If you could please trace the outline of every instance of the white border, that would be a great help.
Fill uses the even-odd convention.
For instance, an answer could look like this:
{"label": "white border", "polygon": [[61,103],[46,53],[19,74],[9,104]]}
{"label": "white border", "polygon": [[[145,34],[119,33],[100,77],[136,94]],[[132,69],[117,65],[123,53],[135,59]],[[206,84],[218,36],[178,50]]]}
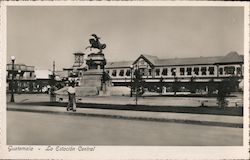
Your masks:
{"label": "white border", "polygon": [[[181,159],[249,159],[249,83],[249,3],[245,2],[201,2],[173,1],[165,2],[161,1],[147,2],[138,1],[114,2],[103,1],[99,2],[73,1],[30,1],[9,1],[7,2],[1,2],[1,39],[0,74],[1,72],[0,80],[1,108],[0,112],[1,132],[0,131],[1,136],[0,143],[1,143],[0,158],[16,159],[19,158],[61,158],[70,159],[74,158],[87,159]],[[210,146],[208,147],[204,146],[200,147],[196,146],[188,147],[152,146],[96,146],[95,152],[48,152],[44,151],[45,146],[35,146],[35,148],[41,148],[41,151],[25,152],[9,152],[8,153],[6,143],[6,85],[5,81],[6,73],[6,28],[7,30],[6,15],[7,6],[241,6],[245,8],[244,47],[244,137],[243,135],[244,143],[243,147],[223,147],[225,146],[218,147]]]}

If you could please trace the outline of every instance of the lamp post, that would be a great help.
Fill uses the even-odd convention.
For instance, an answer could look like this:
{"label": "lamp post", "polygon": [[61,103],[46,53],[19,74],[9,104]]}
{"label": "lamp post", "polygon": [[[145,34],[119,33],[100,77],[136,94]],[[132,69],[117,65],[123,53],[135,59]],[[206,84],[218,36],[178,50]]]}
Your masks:
{"label": "lamp post", "polygon": [[17,88],[18,86],[17,92],[20,93],[21,92],[21,88],[22,82],[21,84],[20,79],[22,79],[21,75],[21,71],[20,68],[17,72],[19,73],[17,74],[18,76],[19,77],[15,76],[17,80],[18,79],[20,81],[17,81]]}
{"label": "lamp post", "polygon": [[131,88],[130,93],[130,97],[132,97],[132,93],[133,95],[132,90],[132,85],[133,81],[132,83],[133,77],[133,65],[130,66],[131,72],[131,85],[130,83]]}
{"label": "lamp post", "polygon": [[11,56],[12,66],[12,73],[11,86],[11,98],[10,102],[15,102],[14,97],[14,70],[15,56]]}

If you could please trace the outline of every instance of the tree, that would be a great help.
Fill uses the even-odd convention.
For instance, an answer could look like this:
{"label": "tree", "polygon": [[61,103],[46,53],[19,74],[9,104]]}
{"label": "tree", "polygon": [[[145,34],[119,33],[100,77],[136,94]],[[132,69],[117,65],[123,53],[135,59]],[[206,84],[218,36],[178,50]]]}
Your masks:
{"label": "tree", "polygon": [[192,76],[190,79],[190,82],[189,89],[191,93],[196,93],[197,86],[195,81],[195,77]]}
{"label": "tree", "polygon": [[219,83],[218,88],[218,92],[217,97],[218,105],[220,108],[224,108],[227,107],[228,101],[227,102],[226,97],[230,95],[230,93],[234,90],[238,83],[238,79],[235,77],[232,77],[225,79],[221,82]]}
{"label": "tree", "polygon": [[56,74],[52,74],[50,75],[49,76],[49,85],[52,86],[56,84],[55,75]]}
{"label": "tree", "polygon": [[214,90],[214,88],[216,88],[214,81],[214,78],[211,78],[208,83],[208,95],[212,95]]}
{"label": "tree", "polygon": [[163,77],[161,77],[160,80],[160,95],[162,95],[163,89]]}
{"label": "tree", "polygon": [[105,72],[106,59],[104,59],[101,63],[100,68],[101,66],[102,71],[101,80],[101,91],[106,91],[106,81],[110,80],[110,78],[108,74],[108,73]]}
{"label": "tree", "polygon": [[226,84],[223,82],[221,82],[218,86],[218,90],[217,99],[218,103],[217,101],[219,108],[225,108],[227,105],[226,96],[228,95],[228,91],[226,89]]}
{"label": "tree", "polygon": [[177,77],[174,77],[174,81],[173,85],[172,89],[173,88],[174,95],[176,95],[176,93],[179,89],[179,86]]}
{"label": "tree", "polygon": [[142,96],[143,95],[145,91],[144,90],[144,81],[140,72],[139,69],[135,69],[134,75],[135,75],[133,79],[133,87],[132,85],[134,92],[135,90],[136,98],[136,106],[137,104],[138,96]]}

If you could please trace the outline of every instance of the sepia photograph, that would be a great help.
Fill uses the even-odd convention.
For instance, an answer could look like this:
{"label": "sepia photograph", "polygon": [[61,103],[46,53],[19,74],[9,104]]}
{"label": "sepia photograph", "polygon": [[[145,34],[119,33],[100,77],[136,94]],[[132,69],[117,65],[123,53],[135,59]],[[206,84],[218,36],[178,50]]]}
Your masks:
{"label": "sepia photograph", "polygon": [[[160,147],[159,151],[164,152],[164,147],[196,147],[196,152],[207,147],[234,147],[245,148],[243,156],[248,155],[248,138],[243,133],[248,133],[249,95],[248,58],[249,54],[246,30],[249,30],[248,22],[247,5],[204,5],[186,5],[166,6],[152,5],[105,5],[92,3],[87,5],[5,5],[5,11],[5,36],[6,48],[3,53],[4,63],[1,67],[3,75],[1,89],[5,95],[4,102],[7,107],[0,111],[5,113],[6,134],[5,139],[8,152],[17,151],[39,151],[43,149],[34,146],[42,146],[44,151],[75,152],[95,152],[99,146],[116,148],[123,147]],[[219,157],[228,156],[220,152]]]}

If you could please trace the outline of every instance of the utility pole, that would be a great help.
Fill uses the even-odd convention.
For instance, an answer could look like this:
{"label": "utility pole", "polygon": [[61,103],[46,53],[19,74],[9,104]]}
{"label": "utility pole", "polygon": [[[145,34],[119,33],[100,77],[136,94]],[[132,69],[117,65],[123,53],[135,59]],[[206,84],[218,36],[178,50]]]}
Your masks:
{"label": "utility pole", "polygon": [[50,79],[51,82],[50,83],[51,86],[50,91],[50,100],[51,102],[55,102],[56,101],[55,92],[55,61],[53,61],[53,68],[52,75]]}
{"label": "utility pole", "polygon": [[55,61],[53,61],[53,75],[55,75]]}

